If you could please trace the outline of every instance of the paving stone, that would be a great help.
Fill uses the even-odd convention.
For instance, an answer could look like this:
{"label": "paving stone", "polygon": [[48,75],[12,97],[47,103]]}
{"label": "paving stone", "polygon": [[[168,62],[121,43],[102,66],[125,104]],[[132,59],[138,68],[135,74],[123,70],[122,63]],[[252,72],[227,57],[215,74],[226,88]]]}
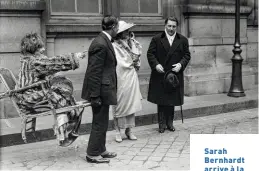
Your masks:
{"label": "paving stone", "polygon": [[134,169],[134,165],[136,168],[138,166],[142,166],[144,162],[144,160],[140,160],[136,161],[137,160],[133,160],[129,162],[129,165],[133,166]]}
{"label": "paving stone", "polygon": [[117,161],[113,160],[111,160],[109,164],[109,165],[113,167],[118,167],[126,165],[122,162],[120,161],[122,160]]}
{"label": "paving stone", "polygon": [[164,153],[168,151],[168,149],[162,148],[158,149],[158,148],[153,152],[158,152],[159,153],[164,152]]}
{"label": "paving stone", "polygon": [[180,150],[171,149],[167,151],[170,153],[179,154],[180,155],[181,154],[181,150]]}
{"label": "paving stone", "polygon": [[167,149],[172,145],[166,145],[162,144],[164,145],[160,145],[156,148],[159,149],[164,149],[162,148]]}
{"label": "paving stone", "polygon": [[61,170],[62,167],[58,166],[52,166],[54,167],[49,167],[44,170],[48,170],[46,171],[50,170],[49,171],[57,170]]}
{"label": "paving stone", "polygon": [[155,161],[159,162],[164,158],[161,156],[151,156],[147,159],[150,161]]}
{"label": "paving stone", "polygon": [[139,153],[135,151],[127,150],[129,151],[126,151],[122,154],[125,155],[131,155],[129,156],[134,155],[138,154]]}
{"label": "paving stone", "polygon": [[15,168],[16,167],[22,167],[26,166],[22,163],[16,163],[12,164],[9,164],[9,167]]}
{"label": "paving stone", "polygon": [[125,155],[118,156],[117,155],[118,159],[123,160],[129,160],[134,159],[132,158],[136,155],[129,155],[123,154]]}
{"label": "paving stone", "polygon": [[44,169],[48,168],[48,166],[36,166],[32,168],[30,169],[32,170],[36,170],[34,171],[39,170],[46,170]]}
{"label": "paving stone", "polygon": [[[119,161],[123,162],[122,163],[126,165],[130,163],[131,160],[123,160],[125,159]],[[132,156],[132,158],[133,158],[133,157]]]}
{"label": "paving stone", "polygon": [[163,141],[159,144],[164,145],[172,145],[174,143],[170,141]]}
{"label": "paving stone", "polygon": [[154,153],[151,151],[143,151],[145,152],[141,151],[136,154],[139,156],[148,156],[152,154]]}
{"label": "paving stone", "polygon": [[169,152],[165,154],[166,157],[177,158],[180,156],[180,153],[175,153]]}
{"label": "paving stone", "polygon": [[46,162],[42,162],[37,165],[41,166],[50,166],[54,164],[54,161],[44,161]]}
{"label": "paving stone", "polygon": [[187,149],[182,149],[184,150],[180,153],[185,154],[190,154],[190,149],[185,150]]}
{"label": "paving stone", "polygon": [[136,161],[143,161],[147,160],[148,156],[136,156],[131,160]]}
{"label": "paving stone", "polygon": [[154,152],[150,155],[156,157],[161,157],[165,156],[165,153],[163,152]]}
{"label": "paving stone", "polygon": [[132,147],[131,146],[130,151],[138,152],[143,148],[138,148]]}
{"label": "paving stone", "polygon": [[137,143],[139,144],[135,144],[131,147],[143,147],[147,144],[143,143]]}
{"label": "paving stone", "polygon": [[178,159],[179,158],[166,157],[164,157],[163,160],[163,162],[168,162],[177,161]]}
{"label": "paving stone", "polygon": [[154,167],[155,168],[159,166],[159,162],[153,161],[146,161],[143,166],[144,168],[148,169],[152,169],[152,171]]}
{"label": "paving stone", "polygon": [[144,148],[139,151],[144,152],[153,152],[155,150],[151,148]]}
{"label": "paving stone", "polygon": [[160,144],[161,140],[151,140],[147,143],[150,144],[152,145],[153,144]]}
{"label": "paving stone", "polygon": [[149,148],[154,149],[158,147],[158,145],[146,145],[145,148]]}
{"label": "paving stone", "polygon": [[[24,171],[28,169],[25,167],[12,167],[8,169],[13,170],[18,170],[16,171],[20,170],[18,171]],[[1,169],[2,171],[2,168]],[[4,170],[4,169],[3,168],[3,170]]]}

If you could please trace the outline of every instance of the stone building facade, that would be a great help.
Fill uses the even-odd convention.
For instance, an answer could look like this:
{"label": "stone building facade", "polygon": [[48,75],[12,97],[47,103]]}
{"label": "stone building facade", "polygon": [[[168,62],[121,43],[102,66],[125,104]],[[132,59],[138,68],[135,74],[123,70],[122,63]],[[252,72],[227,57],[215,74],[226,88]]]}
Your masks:
{"label": "stone building facade", "polygon": [[[33,32],[39,32],[45,40],[47,49],[47,55],[51,56],[66,53],[86,50],[95,36],[101,31],[100,22],[104,15],[111,14],[120,17],[120,19],[138,24],[133,30],[137,38],[143,45],[142,64],[139,74],[142,95],[146,97],[148,85],[150,70],[146,57],[146,52],[152,36],[164,30],[164,19],[169,16],[174,15],[179,19],[180,23],[178,31],[189,39],[190,49],[192,58],[185,72],[185,96],[192,96],[217,93],[225,93],[229,90],[231,79],[232,66],[231,59],[233,55],[233,46],[235,34],[235,0],[0,0],[0,67],[5,67],[11,69],[17,77],[19,70],[19,58],[20,54],[19,45],[21,39],[26,33]],[[243,86],[246,91],[252,88],[258,83],[257,65],[258,61],[258,0],[240,0],[241,3],[240,36],[243,61]],[[81,88],[87,64],[87,59],[83,59],[80,69],[64,73],[74,82],[76,98],[80,99]],[[2,118],[6,114],[15,113],[8,100],[0,100],[0,112]],[[0,92],[5,90],[3,84],[0,82]]]}

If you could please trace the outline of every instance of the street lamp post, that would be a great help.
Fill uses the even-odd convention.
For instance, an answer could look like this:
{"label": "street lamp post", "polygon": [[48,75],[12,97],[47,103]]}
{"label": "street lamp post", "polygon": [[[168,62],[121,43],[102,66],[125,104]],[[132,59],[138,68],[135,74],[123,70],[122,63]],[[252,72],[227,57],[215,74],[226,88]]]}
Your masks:
{"label": "street lamp post", "polygon": [[236,0],[235,15],[235,38],[234,49],[232,50],[234,54],[234,55],[231,60],[232,60],[232,76],[231,85],[228,94],[228,96],[235,97],[241,97],[245,96],[245,95],[242,83],[242,62],[243,60],[240,54],[241,54],[242,51],[240,47],[241,47],[240,42],[240,0]]}

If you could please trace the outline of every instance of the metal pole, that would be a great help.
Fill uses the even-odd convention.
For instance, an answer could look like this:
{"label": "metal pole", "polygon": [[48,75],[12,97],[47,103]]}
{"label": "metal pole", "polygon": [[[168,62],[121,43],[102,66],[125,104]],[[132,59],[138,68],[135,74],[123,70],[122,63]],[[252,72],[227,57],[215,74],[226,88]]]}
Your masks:
{"label": "metal pole", "polygon": [[241,97],[245,96],[245,95],[242,83],[242,62],[243,60],[240,54],[241,54],[242,51],[240,47],[241,47],[240,42],[240,0],[236,0],[235,23],[235,38],[234,49],[232,50],[234,54],[234,55],[231,60],[232,60],[232,77],[230,89],[229,88],[228,96],[235,97]]}

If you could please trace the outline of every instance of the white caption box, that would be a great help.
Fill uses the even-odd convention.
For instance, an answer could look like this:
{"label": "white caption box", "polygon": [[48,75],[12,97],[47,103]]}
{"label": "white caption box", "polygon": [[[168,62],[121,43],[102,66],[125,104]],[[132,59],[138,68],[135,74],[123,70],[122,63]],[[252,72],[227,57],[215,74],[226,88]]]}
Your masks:
{"label": "white caption box", "polygon": [[259,134],[192,134],[190,137],[190,171],[259,171]]}

